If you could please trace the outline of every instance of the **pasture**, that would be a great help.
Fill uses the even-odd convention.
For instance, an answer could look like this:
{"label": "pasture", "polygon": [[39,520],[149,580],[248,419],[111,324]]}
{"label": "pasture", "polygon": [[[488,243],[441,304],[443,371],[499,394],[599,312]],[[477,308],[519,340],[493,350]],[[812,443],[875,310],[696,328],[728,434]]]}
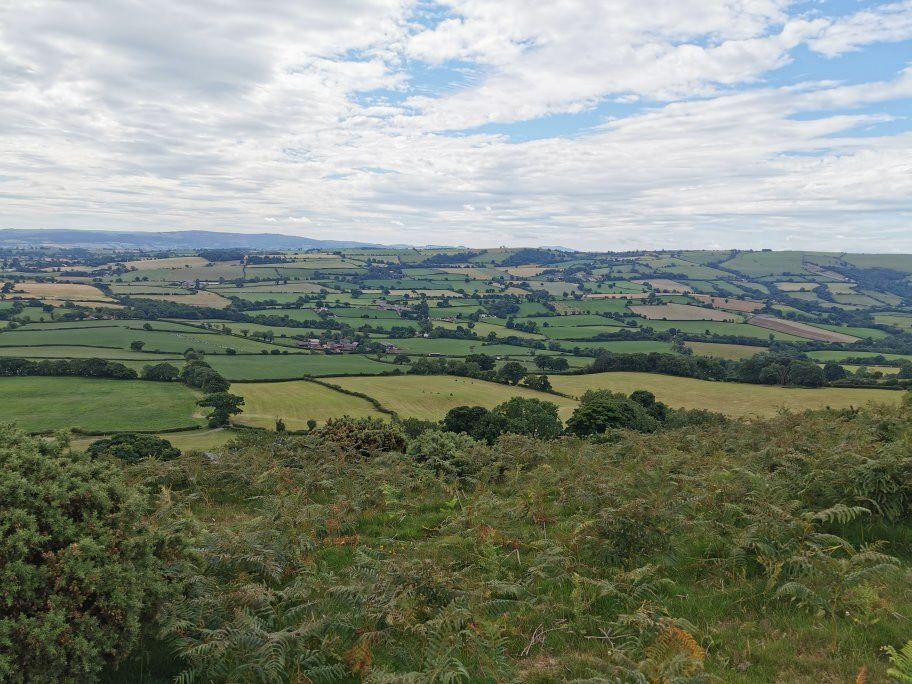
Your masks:
{"label": "pasture", "polygon": [[629,307],[631,311],[640,316],[652,320],[710,321],[742,322],[742,316],[725,311],[678,303],[670,303],[659,305],[633,305]]}
{"label": "pasture", "polygon": [[385,377],[362,377],[336,378],[332,382],[346,389],[363,393],[376,399],[386,408],[396,411],[401,418],[412,417],[429,420],[440,420],[452,408],[463,405],[477,405],[491,408],[515,396],[540,399],[558,404],[563,419],[570,415],[577,402],[572,400],[518,386],[511,386],[478,380],[448,376],[389,376]]}
{"label": "pasture", "polygon": [[84,430],[102,432],[109,431],[160,430],[205,424],[196,402],[197,395],[185,386],[178,383],[62,377],[0,377],[0,404],[4,421],[17,423],[22,429],[32,432],[45,432],[62,428],[78,427]]}
{"label": "pasture", "polygon": [[870,402],[897,404],[901,401],[904,392],[878,389],[827,388],[809,389],[710,381],[637,372],[614,372],[573,376],[550,376],[554,389],[579,398],[587,389],[608,389],[628,394],[634,390],[645,389],[673,408],[696,408],[719,412],[732,416],[772,416],[781,408],[797,411],[829,407],[837,409],[863,406]]}
{"label": "pasture", "polygon": [[205,359],[211,366],[229,380],[236,381],[301,378],[307,376],[318,376],[367,373],[376,374],[387,372],[399,367],[391,364],[378,362],[362,355],[344,354],[325,355],[321,353],[309,354],[299,354],[292,353],[285,355],[229,355],[209,356]]}
{"label": "pasture", "polygon": [[234,383],[230,392],[245,397],[244,412],[233,418],[234,424],[270,429],[274,429],[276,417],[281,417],[289,429],[295,430],[306,429],[308,420],[312,419],[321,424],[330,418],[336,418],[346,415],[354,417],[386,417],[367,400],[349,395],[310,381],[301,380],[285,382],[259,383]]}

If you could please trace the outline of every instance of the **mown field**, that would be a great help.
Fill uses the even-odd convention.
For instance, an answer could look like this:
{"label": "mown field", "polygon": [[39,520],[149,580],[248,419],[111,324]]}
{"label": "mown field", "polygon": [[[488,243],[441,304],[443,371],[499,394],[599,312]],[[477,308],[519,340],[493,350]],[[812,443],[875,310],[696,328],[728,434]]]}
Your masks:
{"label": "mown field", "polygon": [[796,412],[808,409],[861,407],[873,401],[896,405],[902,400],[903,392],[875,389],[827,388],[812,389],[777,387],[739,383],[717,382],[645,373],[615,372],[573,376],[552,376],[552,384],[555,390],[578,397],[588,389],[608,389],[628,394],[638,389],[644,389],[654,393],[657,398],[674,408],[697,408],[723,413],[731,416],[772,416],[782,407]]}
{"label": "mown field", "polygon": [[153,431],[205,424],[196,402],[198,395],[181,384],[122,380],[57,377],[0,377],[0,414],[3,422],[15,422],[21,429],[31,432],[45,432],[63,428],[75,427],[94,432],[117,431]]}
{"label": "mown field", "polygon": [[292,381],[267,383],[237,383],[232,386],[232,392],[245,398],[244,412],[233,420],[237,424],[274,430],[276,418],[282,418],[289,429],[298,430],[306,428],[309,419],[322,423],[331,418],[347,415],[354,417],[385,417],[369,401],[340,392],[310,381]]}
{"label": "mown field", "polygon": [[516,387],[473,379],[447,376],[392,376],[388,377],[364,377],[334,378],[332,383],[349,390],[364,393],[379,401],[385,408],[395,411],[402,417],[412,417],[429,420],[439,420],[452,408],[463,405],[476,405],[491,408],[515,396],[539,399],[556,403],[560,408],[562,416],[567,417],[576,405],[576,401],[522,387]]}

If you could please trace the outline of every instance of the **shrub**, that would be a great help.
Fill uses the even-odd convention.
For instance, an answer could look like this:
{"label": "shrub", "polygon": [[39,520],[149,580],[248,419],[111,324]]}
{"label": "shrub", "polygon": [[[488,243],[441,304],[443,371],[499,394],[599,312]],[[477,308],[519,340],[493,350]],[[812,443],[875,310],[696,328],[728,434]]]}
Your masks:
{"label": "shrub", "polygon": [[154,435],[142,434],[123,434],[97,441],[86,449],[86,453],[94,458],[109,456],[129,462],[136,462],[148,458],[155,458],[161,460],[170,460],[180,456],[180,451],[172,446],[170,442]]}
{"label": "shrub", "polygon": [[463,433],[459,434],[437,430],[431,430],[422,433],[409,444],[407,453],[418,461],[440,474],[452,477],[477,477],[484,469],[492,467],[495,461],[491,448]]}
{"label": "shrub", "polygon": [[321,427],[314,430],[314,434],[324,441],[333,443],[343,448],[352,450],[364,456],[379,452],[397,452],[404,453],[406,449],[406,439],[401,430],[397,426],[376,418],[365,418],[357,419],[347,416],[337,419],[330,419]]}
{"label": "shrub", "polygon": [[155,537],[141,521],[146,508],[142,498],[125,485],[118,470],[110,464],[81,455],[64,455],[61,445],[32,438],[9,427],[0,427],[0,531],[0,655],[0,680],[8,682],[46,681],[81,682],[93,680],[104,666],[121,661],[137,641],[148,608],[164,588],[155,551]]}

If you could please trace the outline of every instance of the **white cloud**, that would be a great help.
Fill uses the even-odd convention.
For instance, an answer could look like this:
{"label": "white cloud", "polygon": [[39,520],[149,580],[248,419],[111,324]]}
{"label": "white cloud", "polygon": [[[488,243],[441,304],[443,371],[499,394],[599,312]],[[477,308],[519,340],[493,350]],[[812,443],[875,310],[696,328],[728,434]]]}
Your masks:
{"label": "white cloud", "polygon": [[[667,245],[765,246],[772,241],[852,247],[864,235],[869,249],[912,248],[912,141],[906,125],[879,135],[877,126],[893,120],[877,107],[912,97],[912,70],[854,85],[820,81],[771,87],[764,79],[804,43],[827,56],[904,36],[910,2],[876,6],[843,18],[792,15],[787,0],[630,0],[549,2],[453,0],[443,21],[430,28],[416,24],[412,0],[354,0],[254,3],[237,0],[72,3],[55,0],[0,2],[0,226],[252,230],[266,222],[317,237],[394,242],[474,244],[538,243],[600,248]],[[518,144],[494,134],[446,134],[490,122],[522,122],[545,115],[585,111],[604,101],[647,107],[569,136],[556,134]],[[433,83],[417,88],[411,80],[415,59],[446,69],[455,58],[472,64],[473,77],[456,87]],[[358,95],[381,88],[387,97]]]}

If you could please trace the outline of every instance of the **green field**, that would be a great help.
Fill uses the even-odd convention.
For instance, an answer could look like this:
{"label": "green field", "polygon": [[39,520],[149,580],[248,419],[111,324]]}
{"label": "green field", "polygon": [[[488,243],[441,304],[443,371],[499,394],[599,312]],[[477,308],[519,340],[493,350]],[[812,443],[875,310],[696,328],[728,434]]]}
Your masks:
{"label": "green field", "polygon": [[716,382],[646,373],[617,372],[572,376],[550,376],[554,389],[578,397],[588,389],[609,389],[629,394],[638,388],[653,392],[659,400],[674,408],[699,408],[735,416],[757,415],[766,416],[775,414],[781,407],[796,411],[829,407],[836,408],[859,407],[871,402],[900,403],[903,392],[889,390],[832,388],[802,389],[738,383]]}
{"label": "green field", "polygon": [[0,402],[3,422],[13,422],[26,431],[41,432],[70,427],[78,427],[85,430],[102,432],[106,431],[159,430],[204,424],[199,408],[195,404],[197,395],[182,384],[141,381],[59,377],[0,377]]}
{"label": "green field", "polygon": [[244,412],[232,419],[235,424],[274,429],[276,417],[282,418],[290,430],[306,429],[309,418],[323,424],[327,419],[348,415],[354,417],[385,417],[367,400],[340,392],[310,381],[292,381],[265,383],[235,383],[230,392],[245,397]]}
{"label": "green field", "polygon": [[362,355],[345,354],[327,355],[317,354],[260,355],[210,356],[206,358],[207,362],[229,380],[245,380],[299,378],[310,375],[315,376],[360,373],[377,374],[390,371],[398,367],[387,363],[381,363]]}
{"label": "green field", "polygon": [[745,345],[741,345],[718,343],[692,342],[688,342],[687,346],[692,349],[695,355],[707,356],[733,360],[749,358],[758,353],[762,353],[768,351],[765,347]]}
{"label": "green field", "polygon": [[379,401],[384,407],[396,411],[402,418],[413,417],[430,420],[439,420],[452,408],[462,405],[478,405],[491,408],[515,396],[536,398],[556,403],[561,409],[562,416],[566,418],[575,406],[576,402],[562,397],[532,390],[520,386],[516,387],[473,379],[448,376],[414,376],[365,377],[335,378],[332,382],[344,388],[366,394]]}

